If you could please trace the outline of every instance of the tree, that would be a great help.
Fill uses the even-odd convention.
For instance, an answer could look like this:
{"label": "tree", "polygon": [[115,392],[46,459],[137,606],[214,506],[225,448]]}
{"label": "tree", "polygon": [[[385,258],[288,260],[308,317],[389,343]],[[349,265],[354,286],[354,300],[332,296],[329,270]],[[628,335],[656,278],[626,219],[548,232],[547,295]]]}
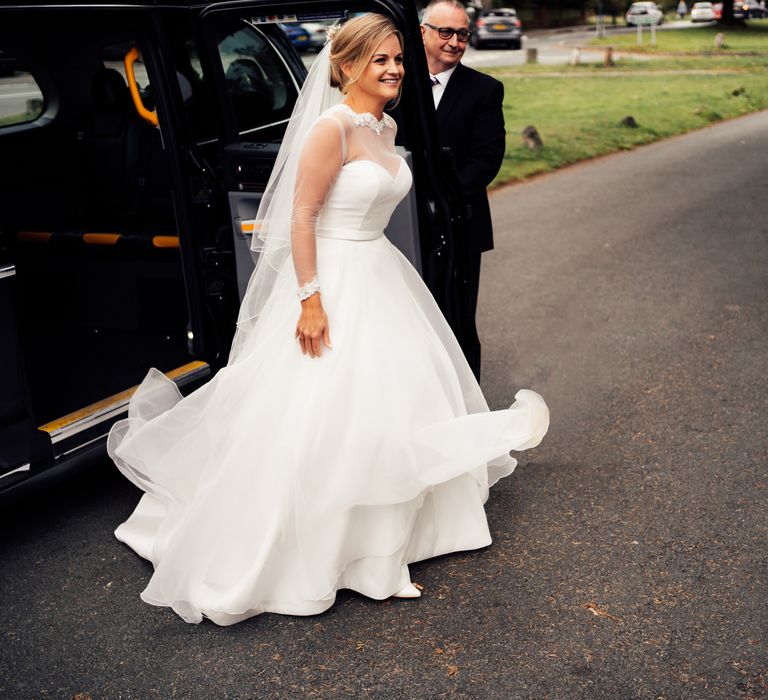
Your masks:
{"label": "tree", "polygon": [[594,9],[596,13],[611,16],[613,24],[616,24],[616,20],[617,16],[622,15],[626,7],[626,3],[621,0],[593,0],[588,5]]}
{"label": "tree", "polygon": [[718,21],[722,24],[735,24],[737,21],[734,16],[734,5],[733,0],[724,0],[722,3],[722,10],[721,19]]}

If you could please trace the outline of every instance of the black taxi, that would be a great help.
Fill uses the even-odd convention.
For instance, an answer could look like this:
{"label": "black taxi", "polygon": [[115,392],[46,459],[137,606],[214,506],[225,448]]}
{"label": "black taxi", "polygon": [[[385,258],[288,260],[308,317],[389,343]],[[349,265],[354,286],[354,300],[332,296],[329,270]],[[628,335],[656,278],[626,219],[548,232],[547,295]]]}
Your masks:
{"label": "black taxi", "polygon": [[415,5],[397,0],[279,3],[246,0],[186,2],[171,0],[112,0],[108,3],[11,1],[0,6],[0,49],[7,69],[0,77],[0,495],[4,503],[102,452],[110,425],[125,415],[130,395],[150,367],[158,367],[187,392],[205,382],[226,362],[239,304],[253,265],[250,242],[255,214],[307,67],[286,36],[285,25],[343,20],[357,13],[373,11],[390,16],[405,35],[406,79],[398,114],[400,147],[414,174],[414,189],[394,215],[387,234],[417,267],[461,341],[474,335],[474,320],[462,312],[462,209],[450,156],[435,143],[434,112],[426,67]]}

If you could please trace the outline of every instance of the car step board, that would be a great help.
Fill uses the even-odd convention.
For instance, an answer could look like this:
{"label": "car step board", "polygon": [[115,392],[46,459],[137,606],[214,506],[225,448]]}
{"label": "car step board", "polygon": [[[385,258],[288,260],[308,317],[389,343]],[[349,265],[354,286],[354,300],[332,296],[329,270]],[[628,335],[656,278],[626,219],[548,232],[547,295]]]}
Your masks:
{"label": "car step board", "polygon": [[[48,434],[58,456],[105,436],[110,426],[126,411],[129,401],[138,388],[138,385],[89,405],[39,427],[40,430]],[[165,373],[167,377],[175,382],[180,388],[194,382],[202,380],[210,375],[210,366],[204,361],[194,361]],[[80,436],[75,445],[71,438]],[[58,447],[65,447],[63,451]]]}

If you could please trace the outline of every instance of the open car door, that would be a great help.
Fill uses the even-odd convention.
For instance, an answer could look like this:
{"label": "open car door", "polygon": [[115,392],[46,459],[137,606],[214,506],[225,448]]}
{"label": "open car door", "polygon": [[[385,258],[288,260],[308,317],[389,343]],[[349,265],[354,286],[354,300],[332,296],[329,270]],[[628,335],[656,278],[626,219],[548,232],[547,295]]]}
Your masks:
{"label": "open car door", "polygon": [[0,174],[0,494],[3,498],[65,471],[82,457],[101,451],[111,424],[125,414],[130,394],[152,366],[182,385],[191,388],[210,376],[209,365],[195,349],[205,326],[195,254],[197,239],[192,232],[188,189],[178,154],[179,134],[173,103],[178,80],[171,70],[153,4],[93,7],[88,3],[52,6],[19,2],[11,8],[0,7],[0,50],[16,59],[18,69],[5,78],[18,94],[36,87],[40,97],[27,113],[0,121],[0,150],[9,165]]}
{"label": "open car door", "polygon": [[[211,84],[216,91],[214,101],[221,111],[220,158],[229,211],[239,294],[241,299],[255,262],[250,243],[254,232],[254,220],[292,108],[306,72],[306,66],[315,54],[296,55],[286,35],[286,28],[306,22],[337,22],[361,11],[375,11],[390,15],[406,37],[406,75],[427,75],[418,20],[414,5],[383,1],[372,5],[331,2],[307,5],[283,3],[278,6],[256,2],[238,4],[237,8],[212,7],[200,16],[199,38]],[[452,251],[461,223],[461,211],[435,137],[434,112],[428,86],[414,77],[405,81],[401,103],[396,113],[399,124],[399,148],[414,176],[414,187],[397,208],[385,233],[421,274],[461,342],[465,329],[455,287],[455,257]]]}

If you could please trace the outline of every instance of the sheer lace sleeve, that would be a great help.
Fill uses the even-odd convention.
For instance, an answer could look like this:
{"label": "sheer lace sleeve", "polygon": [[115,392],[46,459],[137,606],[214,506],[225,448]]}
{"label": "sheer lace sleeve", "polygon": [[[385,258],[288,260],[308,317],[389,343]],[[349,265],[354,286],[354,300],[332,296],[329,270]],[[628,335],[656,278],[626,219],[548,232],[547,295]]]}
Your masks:
{"label": "sheer lace sleeve", "polygon": [[297,170],[291,226],[291,248],[296,275],[299,286],[309,292],[317,283],[315,225],[326,199],[345,160],[346,154],[346,142],[344,125],[332,117],[323,117],[315,124],[305,140],[300,157]]}

